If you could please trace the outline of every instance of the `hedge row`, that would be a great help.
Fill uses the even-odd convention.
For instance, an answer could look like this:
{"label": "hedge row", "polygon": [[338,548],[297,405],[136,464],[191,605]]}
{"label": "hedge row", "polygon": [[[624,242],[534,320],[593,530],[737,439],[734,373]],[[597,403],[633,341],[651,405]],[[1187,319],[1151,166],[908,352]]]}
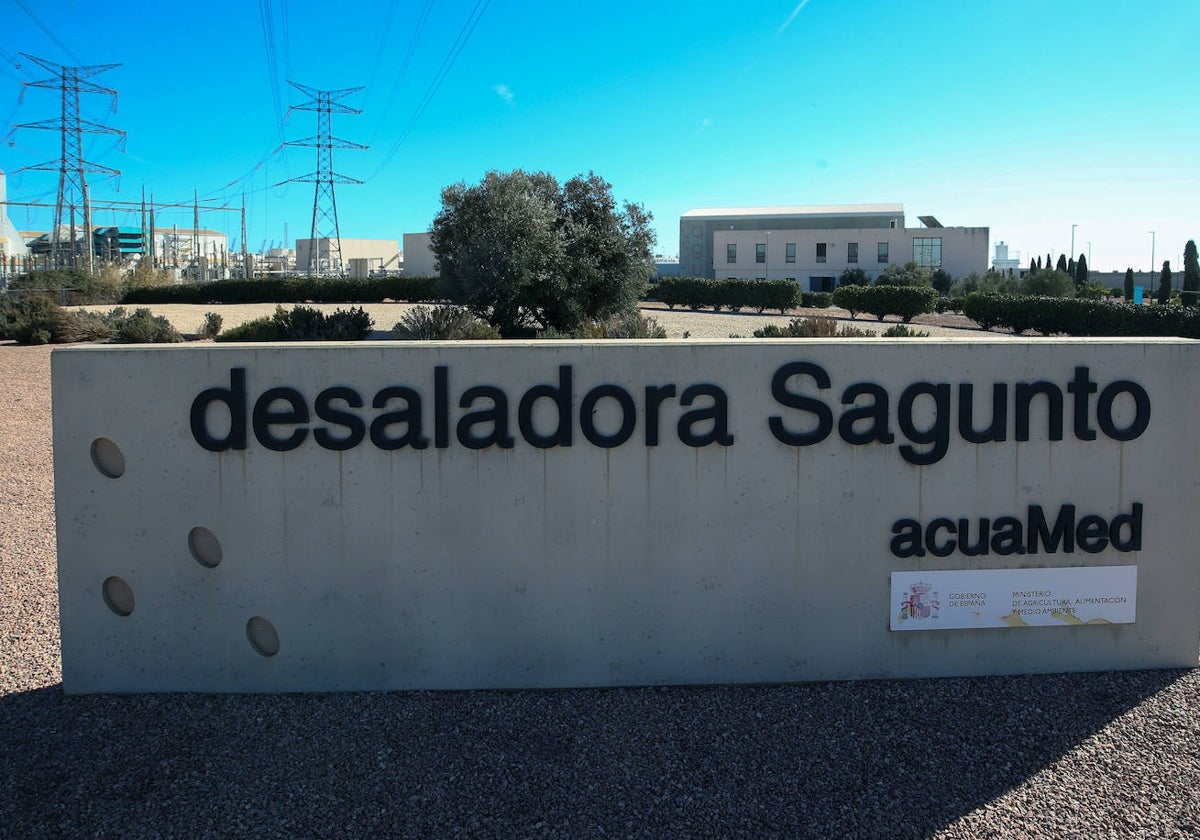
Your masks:
{"label": "hedge row", "polygon": [[917,315],[933,311],[938,299],[938,292],[931,287],[874,285],[870,286],[841,286],[833,292],[833,304],[848,310],[853,318],[860,312],[875,315],[881,322],[887,314],[899,316],[905,324]]}
{"label": "hedge row", "polygon": [[688,277],[668,277],[661,280],[653,290],[652,295],[671,309],[678,305],[693,309],[711,308],[715,311],[726,309],[736,312],[744,308],[752,308],[761,313],[768,309],[778,309],[781,315],[788,309],[797,307],[826,308],[832,303],[832,297],[829,293],[815,292],[804,292],[795,281],[783,280],[712,279]]}
{"label": "hedge row", "polygon": [[1002,296],[974,292],[964,298],[963,313],[986,330],[997,326],[1011,329],[1018,334],[1028,331],[1035,331],[1044,335],[1064,334],[1071,336],[1147,336],[1200,338],[1200,311],[1192,308],[1165,305],[1143,306],[1100,300],[1022,296]]}
{"label": "hedge row", "polygon": [[193,304],[252,303],[362,303],[381,302],[386,299],[408,302],[438,301],[444,297],[438,277],[374,277],[361,280],[296,277],[249,280],[225,280],[208,283],[188,283],[179,285],[146,287],[129,290],[121,301],[128,304],[155,304],[170,303]]}

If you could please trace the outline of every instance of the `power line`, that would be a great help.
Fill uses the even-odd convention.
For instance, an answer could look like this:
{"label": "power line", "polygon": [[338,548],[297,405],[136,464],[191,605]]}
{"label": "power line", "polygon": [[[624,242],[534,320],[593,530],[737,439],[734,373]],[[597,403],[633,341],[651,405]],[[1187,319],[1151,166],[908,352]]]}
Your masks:
{"label": "power line", "polygon": [[425,94],[419,102],[413,114],[383,160],[367,180],[373,179],[389,164],[430,103],[461,53],[490,3],[490,0],[477,0],[472,10],[447,54]]}
{"label": "power line", "polygon": [[284,121],[280,88],[278,78],[278,63],[276,51],[271,0],[259,0],[260,17],[269,78],[277,126],[279,130],[281,141],[284,137]]}
{"label": "power line", "polygon": [[73,60],[78,61],[78,59],[30,9],[22,0],[14,0],[31,19],[65,54]]}
{"label": "power line", "polygon": [[404,55],[398,75],[393,84],[377,125],[370,142],[373,143],[381,130],[390,111],[411,63],[412,58],[433,4],[433,0],[425,0],[414,29],[413,36]]}

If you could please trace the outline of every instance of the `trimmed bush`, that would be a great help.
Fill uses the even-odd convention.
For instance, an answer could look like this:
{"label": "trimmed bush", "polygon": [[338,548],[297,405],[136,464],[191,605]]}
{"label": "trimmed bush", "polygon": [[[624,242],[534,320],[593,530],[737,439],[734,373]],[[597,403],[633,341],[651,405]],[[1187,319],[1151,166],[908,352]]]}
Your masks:
{"label": "trimmed bush", "polygon": [[880,322],[888,315],[898,315],[905,324],[917,315],[933,311],[939,294],[930,286],[898,286],[876,285],[871,287],[850,286],[838,288],[833,294],[833,304],[849,310],[854,317],[859,311],[874,315]]}
{"label": "trimmed bush", "polygon": [[800,286],[793,281],[781,280],[759,280],[729,279],[719,280],[689,277],[662,278],[657,286],[656,295],[658,300],[673,310],[677,305],[696,310],[707,308],[719,311],[723,308],[738,312],[743,308],[752,308],[761,313],[768,309],[778,309],[782,315],[787,309],[796,307],[800,301]]}
{"label": "trimmed bush", "polygon": [[1004,327],[1019,333],[1033,331],[1046,335],[1115,337],[1120,336],[1150,336],[1200,338],[1200,312],[1181,307],[1165,306],[1139,306],[1115,301],[1101,300],[972,294],[964,299],[964,314],[985,329]]}
{"label": "trimmed bush", "polygon": [[169,303],[192,304],[248,303],[365,303],[389,300],[404,302],[438,301],[444,299],[439,279],[434,277],[384,277],[359,280],[290,277],[253,280],[232,280],[130,289],[121,300],[128,304],[152,304]]}
{"label": "trimmed bush", "polygon": [[[149,309],[141,308],[134,311],[132,315],[115,319],[113,340],[118,343],[182,343],[183,337],[163,316],[154,316]],[[114,309],[114,314],[123,311]]]}

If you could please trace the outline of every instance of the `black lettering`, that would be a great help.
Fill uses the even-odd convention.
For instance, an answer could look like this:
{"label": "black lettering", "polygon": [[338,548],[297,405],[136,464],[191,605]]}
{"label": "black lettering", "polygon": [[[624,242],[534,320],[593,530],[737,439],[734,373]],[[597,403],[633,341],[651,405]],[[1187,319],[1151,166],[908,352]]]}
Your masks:
{"label": "black lettering", "polygon": [[[1120,514],[1113,519],[1110,528],[1109,536],[1112,546],[1118,551],[1123,552],[1140,551],[1142,547],[1142,525],[1143,507],[1142,503],[1133,503],[1131,514]],[[1128,539],[1123,538],[1121,529],[1129,525],[1129,534]]]}
{"label": "black lettering", "polygon": [[[696,397],[707,396],[713,398],[713,405],[708,408],[695,409],[682,415],[677,423],[677,433],[680,440],[688,446],[700,448],[714,442],[726,447],[733,444],[734,438],[728,432],[728,403],[727,396],[721,388],[712,384],[701,383],[692,385],[685,389],[680,398],[680,405],[685,406],[692,406]],[[711,420],[712,426],[709,431],[701,433],[694,432],[693,425]]]}
{"label": "black lettering", "polygon": [[645,441],[645,446],[657,446],[659,441],[659,411],[662,401],[676,396],[676,387],[673,383],[661,386],[646,386],[645,391],[646,408]]}
{"label": "black lettering", "polygon": [[449,403],[448,368],[443,365],[437,365],[434,371],[434,435],[435,447],[439,449],[445,449],[449,447]]}
{"label": "black lettering", "polygon": [[951,555],[955,550],[957,546],[955,539],[950,539],[941,545],[937,545],[937,531],[943,530],[952,535],[956,533],[955,523],[947,518],[935,518],[927,527],[925,533],[925,543],[928,548],[929,553],[936,557],[946,557]]}
{"label": "black lettering", "polygon": [[[194,438],[200,446],[209,451],[220,452],[228,449],[245,450],[247,442],[246,413],[247,403],[245,380],[246,374],[245,368],[230,368],[230,389],[216,387],[203,390],[193,401],[190,411],[190,426]],[[219,438],[210,433],[207,422],[208,407],[215,402],[222,402],[227,406],[230,418],[230,429],[224,436]]]}
{"label": "black lettering", "polygon": [[[580,405],[580,426],[586,439],[594,445],[604,448],[614,448],[623,444],[632,436],[636,423],[636,407],[632,396],[618,385],[604,384],[594,388],[585,395]],[[605,435],[596,430],[594,413],[597,403],[604,398],[615,399],[620,406],[622,417],[620,428],[613,435]]]}
{"label": "black lettering", "polygon": [[[380,449],[389,451],[408,446],[416,450],[422,450],[428,447],[429,440],[423,433],[422,407],[420,394],[413,389],[403,386],[390,386],[379,391],[375,396],[372,404],[374,408],[384,408],[391,399],[401,399],[406,402],[403,410],[386,412],[375,417],[370,426],[370,436],[373,444]],[[404,434],[399,436],[388,435],[388,426],[404,424],[405,429]]]}
{"label": "black lettering", "polygon": [[1060,442],[1063,438],[1063,395],[1060,389],[1052,383],[1044,381],[1031,383],[1017,383],[1015,397],[1015,441],[1024,442],[1030,440],[1030,412],[1031,404],[1035,396],[1044,395],[1047,399],[1048,423],[1048,440]]}
{"label": "black lettering", "polygon": [[[252,423],[255,436],[264,447],[274,451],[287,451],[297,448],[306,439],[308,432],[308,428],[298,428],[286,437],[275,437],[271,431],[271,425],[297,425],[310,421],[306,400],[298,391],[289,387],[275,387],[264,392],[255,403]],[[289,403],[289,409],[273,411],[270,406],[277,401]]]}
{"label": "black lettering", "polygon": [[976,545],[969,544],[969,520],[965,518],[959,518],[957,532],[959,552],[967,556],[978,556],[988,554],[989,546],[989,539],[990,519],[981,517],[978,521],[979,526]]}
{"label": "black lettering", "polygon": [[1088,553],[1099,553],[1105,550],[1108,546],[1109,523],[1102,517],[1095,515],[1087,515],[1080,520],[1076,532],[1076,541],[1080,549]]}
{"label": "black lettering", "polygon": [[[1105,387],[1097,402],[1097,420],[1101,430],[1112,440],[1127,441],[1135,439],[1144,433],[1148,427],[1151,414],[1151,403],[1147,392],[1137,383],[1127,380],[1118,380]],[[1117,428],[1112,415],[1113,404],[1120,393],[1128,393],[1133,397],[1135,405],[1135,416],[1130,425],[1123,429]]]}
{"label": "black lettering", "polygon": [[1025,554],[1024,531],[1022,523],[1013,516],[1000,516],[993,524],[993,535],[991,541],[991,548],[994,553],[1001,556],[1005,556],[1014,554],[1021,555]]}
{"label": "black lettering", "polygon": [[1027,512],[1029,527],[1029,535],[1028,554],[1037,554],[1039,550],[1039,541],[1047,553],[1058,553],[1060,544],[1064,552],[1074,552],[1075,510],[1074,504],[1066,504],[1061,507],[1052,532],[1050,529],[1041,505],[1029,505]]}
{"label": "black lettering", "polygon": [[1077,366],[1075,370],[1074,379],[1068,383],[1067,390],[1074,395],[1073,408],[1073,424],[1075,436],[1081,440],[1090,441],[1096,439],[1096,432],[1088,426],[1090,411],[1090,394],[1095,393],[1098,388],[1097,384],[1090,379],[1090,370],[1085,366]]}
{"label": "black lettering", "polygon": [[958,420],[959,432],[963,439],[971,443],[980,444],[992,442],[1001,442],[1007,440],[1007,406],[1008,386],[1004,383],[993,383],[991,424],[983,431],[976,430],[974,423],[974,401],[973,396],[974,386],[968,382],[959,385],[959,407]]}
{"label": "black lettering", "polygon": [[[507,396],[499,387],[486,385],[470,387],[462,394],[459,404],[460,408],[470,408],[477,398],[489,399],[493,402],[490,407],[471,412],[463,416],[457,424],[457,438],[464,447],[477,450],[495,446],[511,449],[514,445],[514,438],[509,434]],[[473,434],[473,427],[484,424],[490,424],[490,429],[486,434],[478,435]]]}
{"label": "black lettering", "polygon": [[354,389],[344,386],[335,386],[326,389],[319,393],[314,404],[315,413],[320,420],[347,428],[349,432],[344,438],[331,435],[326,427],[317,427],[313,429],[314,440],[323,448],[338,451],[349,450],[359,445],[365,437],[366,430],[365,423],[362,418],[351,412],[339,410],[331,405],[332,400],[344,401],[349,408],[361,408],[363,404],[362,397]]}
{"label": "black lettering", "polygon": [[[560,365],[559,370],[559,383],[557,387],[547,384],[537,385],[529,389],[521,398],[518,408],[518,425],[523,438],[534,447],[545,449],[561,446],[568,447],[572,445],[572,432],[573,426],[571,412],[572,378],[572,365]],[[548,434],[539,434],[534,427],[532,418],[535,402],[543,398],[551,400],[555,406],[558,417],[557,423],[552,432]]]}
{"label": "black lettering", "polygon": [[[886,389],[874,383],[856,383],[847,387],[842,395],[841,401],[843,405],[853,405],[854,407],[844,412],[839,420],[839,435],[846,442],[852,445],[863,445],[875,442],[886,444],[894,443],[894,436],[889,429],[889,395]],[[855,425],[864,421],[871,421],[870,427],[862,431],[855,431]],[[871,402],[860,406],[855,404],[860,396],[868,396],[873,398]]]}
{"label": "black lettering", "polygon": [[[913,446],[906,444],[899,446],[900,455],[911,464],[928,465],[938,462],[947,453],[949,442],[950,410],[951,393],[949,384],[934,384],[927,382],[919,382],[908,385],[902,393],[898,405],[898,421],[901,431],[912,444],[932,444],[932,448],[925,452],[919,452]],[[927,429],[917,429],[913,419],[913,409],[915,401],[919,396],[932,396],[935,404],[935,414],[932,425]]]}
{"label": "black lettering", "polygon": [[893,537],[891,541],[890,548],[893,555],[899,558],[923,557],[926,553],[922,544],[922,530],[919,522],[913,519],[903,519],[895,522],[892,528]]}
{"label": "black lettering", "polygon": [[786,428],[781,417],[774,415],[768,418],[769,428],[776,439],[783,443],[794,446],[804,446],[819,443],[829,435],[833,427],[832,411],[820,400],[787,390],[787,382],[791,377],[801,375],[811,377],[819,389],[824,390],[832,387],[827,371],[815,364],[806,362],[791,362],[780,367],[773,376],[771,386],[772,397],[781,405],[808,412],[816,416],[817,422],[815,430],[794,433]]}

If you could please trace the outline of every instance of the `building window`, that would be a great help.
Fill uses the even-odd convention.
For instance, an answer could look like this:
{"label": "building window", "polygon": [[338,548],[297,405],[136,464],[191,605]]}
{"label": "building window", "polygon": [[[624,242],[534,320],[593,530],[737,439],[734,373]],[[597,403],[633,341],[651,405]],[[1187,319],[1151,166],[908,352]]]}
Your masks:
{"label": "building window", "polygon": [[796,243],[785,243],[785,263],[795,263],[796,259]]}
{"label": "building window", "polygon": [[877,257],[878,264],[887,264],[889,261],[889,246],[887,242],[879,242],[878,244]]}
{"label": "building window", "polygon": [[827,243],[816,243],[816,263],[823,263],[827,262]]}
{"label": "building window", "polygon": [[942,237],[914,237],[913,242],[913,259],[918,266],[934,269],[939,269],[942,265]]}
{"label": "building window", "polygon": [[737,247],[735,243],[731,243],[727,245],[726,262],[732,264],[737,262]]}
{"label": "building window", "polygon": [[756,252],[755,259],[756,263],[762,264],[766,262],[766,243],[759,243],[755,245]]}
{"label": "building window", "polygon": [[858,263],[858,242],[852,242],[847,244],[847,263]]}

